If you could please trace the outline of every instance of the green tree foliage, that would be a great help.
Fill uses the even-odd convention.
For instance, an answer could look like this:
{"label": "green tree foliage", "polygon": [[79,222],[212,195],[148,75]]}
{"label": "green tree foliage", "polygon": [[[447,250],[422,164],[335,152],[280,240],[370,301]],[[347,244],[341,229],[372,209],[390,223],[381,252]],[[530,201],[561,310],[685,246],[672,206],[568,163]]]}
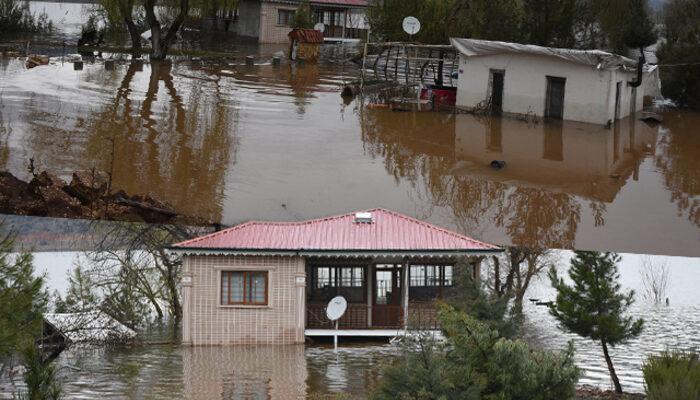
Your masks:
{"label": "green tree foliage", "polygon": [[299,5],[294,14],[291,24],[291,28],[301,28],[308,29],[313,28],[315,23],[313,14],[308,0],[303,0]]}
{"label": "green tree foliage", "polygon": [[68,281],[69,285],[65,299],[63,301],[64,308],[63,312],[81,312],[91,310],[98,306],[98,297],[95,291],[95,284],[90,275],[85,273],[83,269],[80,265],[76,265],[71,274]]}
{"label": "green tree foliage", "polygon": [[57,378],[57,370],[54,364],[43,359],[42,353],[31,340],[21,350],[21,354],[24,366],[26,370],[24,379],[27,386],[27,400],[57,400],[61,398],[62,389]]}
{"label": "green tree foliage", "polygon": [[385,370],[383,379],[373,394],[374,399],[464,399],[471,400],[484,399],[539,400],[570,399],[574,397],[575,386],[579,373],[573,362],[573,348],[571,344],[562,354],[534,350],[521,340],[511,340],[500,337],[498,332],[462,311],[443,304],[440,310],[440,320],[447,339],[442,344],[425,332],[404,338],[401,356],[397,362]]}
{"label": "green tree foliage", "polygon": [[551,314],[556,318],[564,329],[596,341],[600,341],[612,381],[618,394],[623,392],[608,351],[608,345],[615,346],[639,335],[643,327],[643,320],[625,316],[627,310],[634,300],[634,291],[623,292],[619,283],[617,264],[621,259],[616,253],[601,253],[589,251],[576,251],[569,270],[569,276],[573,283],[571,286],[559,277],[555,267],[551,267],[549,274],[552,285],[557,291],[556,303],[550,308]]}
{"label": "green tree foliage", "polygon": [[509,297],[500,297],[495,293],[484,290],[480,282],[472,277],[470,264],[458,263],[454,269],[454,278],[453,288],[447,293],[446,302],[451,306],[457,310],[466,313],[472,317],[484,323],[504,336],[508,336],[513,333],[515,327],[513,321],[507,318]]}
{"label": "green tree foliage", "polygon": [[29,8],[29,3],[21,0],[0,0],[0,33],[18,32],[31,33],[41,33],[50,32],[53,27],[46,13],[41,13],[37,15],[32,14]]}
{"label": "green tree foliage", "polygon": [[655,356],[650,356],[642,367],[646,388],[647,395],[649,400],[673,400],[700,399],[700,357],[694,352],[667,351]]}
{"label": "green tree foliage", "polygon": [[34,275],[33,256],[29,253],[13,254],[13,235],[5,235],[0,242],[0,359],[18,356],[25,369],[24,379],[27,386],[27,396],[29,400],[53,400],[59,398],[61,389],[56,377],[56,371],[52,363],[60,350],[45,356],[37,344],[43,333],[43,315],[47,307],[49,296],[44,287],[44,277]]}
{"label": "green tree foliage", "polygon": [[657,52],[660,64],[669,64],[675,66],[660,67],[663,95],[673,100],[680,106],[700,110],[700,2],[693,0],[670,0],[665,6],[664,11],[665,41]]}
{"label": "green tree foliage", "polygon": [[574,28],[577,16],[576,0],[524,0],[525,17],[524,24],[525,31],[529,32],[528,43],[545,46],[558,47],[574,47],[576,43]]}
{"label": "green tree foliage", "polygon": [[449,37],[467,37],[496,40],[518,40],[520,27],[523,16],[523,8],[520,0],[478,0],[474,1],[460,0],[386,0],[381,2],[377,2],[370,6],[368,12],[368,20],[373,34],[377,35],[379,40],[390,41],[409,41],[409,35],[402,30],[402,21],[407,16],[417,17],[421,23],[421,31],[410,39],[424,43],[445,44],[449,42]]}
{"label": "green tree foliage", "polygon": [[0,242],[0,356],[8,356],[18,351],[27,341],[40,336],[42,331],[43,313],[46,309],[49,297],[44,287],[44,277],[34,276],[33,258],[30,253],[11,254],[13,243],[12,236],[6,235]]}

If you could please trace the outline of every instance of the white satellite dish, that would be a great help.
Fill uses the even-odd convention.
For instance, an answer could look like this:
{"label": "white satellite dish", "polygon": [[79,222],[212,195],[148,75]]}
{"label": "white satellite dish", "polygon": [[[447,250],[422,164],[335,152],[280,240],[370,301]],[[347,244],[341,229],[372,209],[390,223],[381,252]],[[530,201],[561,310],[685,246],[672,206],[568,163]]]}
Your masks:
{"label": "white satellite dish", "polygon": [[146,31],[145,31],[140,35],[142,39],[147,41],[151,39],[152,33],[150,29]]}
{"label": "white satellite dish", "polygon": [[403,21],[402,26],[404,31],[410,35],[414,35],[420,31],[421,27],[420,21],[416,18],[412,16],[407,16]]}
{"label": "white satellite dish", "polygon": [[318,23],[314,25],[314,30],[316,30],[322,33],[325,31],[325,24],[321,22]]}
{"label": "white satellite dish", "polygon": [[332,321],[336,321],[342,317],[345,312],[347,308],[347,303],[346,299],[342,296],[337,296],[330,300],[326,309],[326,315],[328,319]]}

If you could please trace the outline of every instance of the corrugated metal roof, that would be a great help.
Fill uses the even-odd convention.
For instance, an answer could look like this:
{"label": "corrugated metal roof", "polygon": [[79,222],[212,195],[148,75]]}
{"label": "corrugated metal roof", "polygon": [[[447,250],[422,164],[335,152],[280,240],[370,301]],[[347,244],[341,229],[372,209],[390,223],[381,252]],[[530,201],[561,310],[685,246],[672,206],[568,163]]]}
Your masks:
{"label": "corrugated metal roof", "polygon": [[323,33],[314,29],[293,29],[288,35],[291,39],[296,39],[303,43],[308,43],[321,44],[324,42]]}
{"label": "corrugated metal roof", "polygon": [[[357,7],[368,7],[368,0],[310,0],[311,5],[330,5],[334,6]],[[298,4],[301,0],[268,0],[266,1],[277,3]]]}
{"label": "corrugated metal roof", "polygon": [[293,250],[348,251],[352,250],[389,251],[403,250],[410,251],[424,250],[429,251],[499,251],[498,247],[395,212],[383,209],[360,210],[372,214],[372,223],[354,221],[356,212],[335,216],[299,222],[272,222],[252,221],[204,236],[176,244],[173,248],[218,249]]}

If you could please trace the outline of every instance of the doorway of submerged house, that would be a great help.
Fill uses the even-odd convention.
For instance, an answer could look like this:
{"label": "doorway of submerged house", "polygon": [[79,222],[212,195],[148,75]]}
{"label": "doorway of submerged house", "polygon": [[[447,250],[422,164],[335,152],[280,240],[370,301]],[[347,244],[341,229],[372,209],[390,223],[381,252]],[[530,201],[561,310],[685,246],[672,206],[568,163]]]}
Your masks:
{"label": "doorway of submerged house", "polygon": [[566,78],[547,76],[547,84],[545,106],[545,118],[561,120],[563,117],[563,113],[565,93]]}
{"label": "doorway of submerged house", "polygon": [[396,327],[402,324],[402,304],[401,299],[402,295],[402,269],[401,265],[389,264],[378,264],[374,270],[374,279],[372,313],[372,323],[373,327]]}
{"label": "doorway of submerged house", "polygon": [[491,88],[491,94],[490,98],[491,102],[491,115],[501,115],[503,106],[504,79],[505,75],[505,70],[493,70],[493,68],[490,72]]}

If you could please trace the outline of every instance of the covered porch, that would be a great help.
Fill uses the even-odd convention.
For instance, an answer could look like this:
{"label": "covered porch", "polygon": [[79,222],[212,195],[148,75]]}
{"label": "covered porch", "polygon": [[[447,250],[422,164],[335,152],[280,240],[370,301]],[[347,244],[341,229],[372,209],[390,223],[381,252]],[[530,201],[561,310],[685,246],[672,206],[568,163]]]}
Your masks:
{"label": "covered porch", "polygon": [[457,259],[437,258],[414,258],[398,260],[374,259],[330,259],[316,258],[306,259],[306,322],[305,327],[307,336],[326,336],[335,326],[326,316],[326,305],[334,296],[344,296],[348,303],[348,309],[338,322],[338,326],[346,335],[369,336],[396,336],[398,330],[413,328],[438,330],[436,302],[447,297],[455,286],[456,277],[461,273],[467,273],[476,278],[480,274],[481,256],[471,256]]}

